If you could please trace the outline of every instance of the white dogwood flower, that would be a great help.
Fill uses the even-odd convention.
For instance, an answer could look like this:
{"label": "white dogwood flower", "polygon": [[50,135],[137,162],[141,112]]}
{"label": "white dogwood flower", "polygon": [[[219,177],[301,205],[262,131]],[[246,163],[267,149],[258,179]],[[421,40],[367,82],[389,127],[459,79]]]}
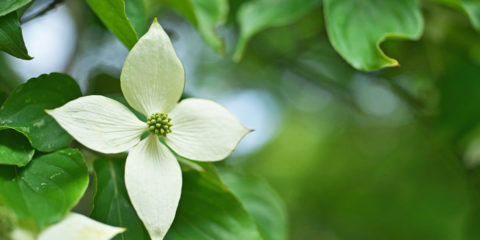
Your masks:
{"label": "white dogwood flower", "polygon": [[[78,141],[87,147],[102,153],[118,153],[130,149],[125,166],[125,181],[128,193],[135,209],[153,240],[163,239],[174,218],[180,197],[182,181],[181,170],[176,158],[171,150],[177,154],[188,159],[202,161],[215,161],[224,159],[233,151],[239,142],[249,131],[226,109],[211,100],[192,98],[178,102],[184,89],[185,79],[184,69],[167,35],[159,24],[155,20],[148,32],[137,43],[126,58],[120,78],[122,91],[127,101],[134,109],[148,117],[146,123],[139,120],[127,107],[116,101],[103,96],[85,96],[69,102],[63,106],[47,112],[69,133]],[[141,137],[146,131],[150,131],[150,135],[141,141]],[[164,145],[159,139],[163,139]]]}

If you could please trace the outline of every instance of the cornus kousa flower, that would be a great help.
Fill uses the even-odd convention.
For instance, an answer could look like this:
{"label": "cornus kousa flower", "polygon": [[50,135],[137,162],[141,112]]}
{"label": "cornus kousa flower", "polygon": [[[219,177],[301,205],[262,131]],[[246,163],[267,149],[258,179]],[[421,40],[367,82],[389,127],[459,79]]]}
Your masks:
{"label": "cornus kousa flower", "polygon": [[[160,25],[155,20],[148,32],[137,43],[126,58],[121,75],[121,89],[127,101],[133,108],[147,117],[147,122],[140,121],[127,107],[116,101],[102,96],[85,96],[69,102],[59,108],[47,111],[58,123],[78,141],[87,147],[102,153],[117,153],[129,150],[125,168],[125,182],[129,196],[136,211],[146,227],[152,239],[162,239],[173,221],[181,194],[182,177],[180,167],[173,152],[188,159],[202,161],[215,161],[224,159],[232,152],[238,143],[249,131],[226,109],[211,100],[192,98],[178,102],[184,89],[185,79],[184,69],[168,37]],[[141,140],[145,132],[151,132],[148,136]]]}

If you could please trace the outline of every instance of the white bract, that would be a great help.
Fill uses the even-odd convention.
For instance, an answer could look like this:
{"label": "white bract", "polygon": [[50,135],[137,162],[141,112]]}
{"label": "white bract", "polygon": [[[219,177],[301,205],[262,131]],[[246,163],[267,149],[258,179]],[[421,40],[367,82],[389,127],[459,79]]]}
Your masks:
{"label": "white bract", "polygon": [[49,227],[40,233],[38,237],[35,237],[33,233],[27,230],[20,228],[15,228],[9,239],[14,240],[66,240],[64,239],[73,240],[84,240],[88,239],[103,240],[108,240],[125,231],[125,229],[108,225],[98,222],[80,214],[71,212],[63,220]]}
{"label": "white bract", "polygon": [[[147,123],[141,121],[126,107],[117,101],[101,96],[85,96],[72,101],[59,108],[47,112],[68,132],[79,142],[96,151],[104,153],[118,153],[130,149],[125,166],[125,181],[129,196],[136,211],[146,227],[152,239],[162,239],[173,222],[180,197],[182,180],[180,167],[175,156],[170,150],[188,159],[202,161],[215,161],[224,159],[233,151],[239,142],[249,131],[227,109],[210,100],[191,98],[179,102],[185,83],[185,72],[167,35],[159,24],[155,20],[148,32],[137,43],[126,58],[121,75],[121,89],[128,103],[137,111],[148,117]],[[141,136],[147,131],[151,131],[150,135],[141,141]],[[170,149],[161,142],[159,138],[163,139]]]}

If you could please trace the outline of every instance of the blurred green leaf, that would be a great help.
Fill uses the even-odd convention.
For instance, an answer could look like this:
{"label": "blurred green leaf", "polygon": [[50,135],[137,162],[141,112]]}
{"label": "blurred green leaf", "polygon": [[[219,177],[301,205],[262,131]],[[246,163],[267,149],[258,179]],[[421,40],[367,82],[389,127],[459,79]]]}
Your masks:
{"label": "blurred green leaf", "polygon": [[183,181],[182,194],[176,216],[174,222],[165,239],[171,240],[176,239],[227,239],[232,240],[239,239],[243,240],[256,239],[262,239],[252,218],[235,197],[216,177],[210,174],[217,174],[209,170],[205,172],[190,171],[183,172]]}
{"label": "blurred green leaf", "polygon": [[28,54],[23,38],[19,20],[18,16],[16,12],[11,13],[0,17],[0,50],[8,53],[13,56],[26,60],[33,59]]}
{"label": "blurred green leaf", "polygon": [[24,166],[30,161],[34,154],[34,150],[31,146],[26,137],[20,133],[14,130],[10,129],[6,129],[4,130],[0,130],[0,164]]}
{"label": "blurred green leaf", "polygon": [[460,2],[467,13],[473,26],[478,30],[480,30],[480,1],[476,0],[460,0]]}
{"label": "blurred green leaf", "polygon": [[307,13],[311,9],[320,5],[321,1],[319,0],[301,0],[297,1],[283,0],[278,1],[268,0],[256,0],[245,3],[241,5],[237,14],[237,18],[240,28],[240,34],[234,55],[234,60],[239,61],[242,57],[248,43],[253,36],[259,32],[268,28],[283,26],[292,23]]}
{"label": "blurred green leaf", "polygon": [[345,59],[348,62],[357,69],[367,71],[380,69],[384,67],[399,66],[397,61],[385,55],[380,48],[380,44],[387,38],[403,38],[415,40],[420,38],[423,32],[424,23],[420,9],[416,0],[370,0],[372,1],[358,0],[345,1],[337,0],[324,0],[324,11],[327,29],[329,38],[333,46]]}
{"label": "blurred green leaf", "polygon": [[[32,1],[30,0],[3,0],[1,1],[0,2],[0,16],[2,16],[12,12],[24,6],[30,2]],[[1,23],[0,25],[1,27]]]}
{"label": "blurred green leaf", "polygon": [[219,172],[221,178],[232,192],[237,196],[248,211],[252,215],[264,240],[284,240],[288,239],[287,232],[287,224],[286,209],[283,202],[274,190],[269,186],[267,182],[262,179],[252,176],[239,173],[229,169],[221,169]]}
{"label": "blurred green leaf", "polygon": [[456,9],[465,11],[475,29],[480,30],[480,1],[476,0],[433,0],[433,1],[444,4],[448,6]]}
{"label": "blurred green leaf", "polygon": [[128,230],[112,239],[123,239],[148,240],[150,239],[147,231],[138,217],[129,199],[124,181],[124,175],[125,159],[117,159],[113,160],[109,159],[99,159],[94,162],[94,166],[96,177],[97,191],[94,198],[94,207],[90,216],[91,218],[110,225],[125,227]]}
{"label": "blurred green leaf", "polygon": [[[130,22],[127,16],[124,0],[106,0],[102,1],[94,0],[87,0],[87,2],[91,8],[106,26],[127,48],[131,49],[139,39],[137,33]],[[138,24],[141,20],[138,14],[140,8],[134,8],[138,10],[132,10],[128,11],[134,16],[134,20],[135,24]],[[135,5],[143,1],[131,0],[129,2],[133,9]]]}
{"label": "blurred green leaf", "polygon": [[0,109],[0,128],[12,128],[22,133],[28,137],[33,147],[41,151],[53,151],[67,146],[71,142],[72,137],[58,125],[56,121],[45,113],[45,109],[52,109],[61,106],[67,102],[81,96],[81,91],[75,80],[67,75],[58,73],[40,75],[38,78],[33,78],[16,88]]}
{"label": "blurred green leaf", "polygon": [[41,230],[48,226],[61,220],[80,199],[87,187],[88,183],[88,174],[86,166],[79,151],[74,149],[64,149],[53,153],[43,155],[32,160],[30,164],[23,168],[12,166],[0,166],[0,201],[6,205],[19,219],[34,220],[38,230]]}
{"label": "blurred green leaf", "polygon": [[216,26],[226,21],[228,14],[228,0],[166,0],[165,2],[178,11],[196,27],[206,42],[218,52],[223,54],[225,50],[223,42],[216,32]]}

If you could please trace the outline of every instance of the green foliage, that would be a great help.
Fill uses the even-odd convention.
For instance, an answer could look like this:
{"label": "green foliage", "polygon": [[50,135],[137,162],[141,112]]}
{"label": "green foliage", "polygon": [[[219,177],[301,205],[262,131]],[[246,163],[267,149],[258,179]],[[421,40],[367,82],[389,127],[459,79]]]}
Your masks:
{"label": "green foliage", "polygon": [[72,140],[71,136],[58,125],[55,120],[46,114],[45,110],[55,108],[61,106],[67,102],[81,96],[81,92],[76,82],[72,78],[67,75],[58,73],[47,74],[42,75],[37,78],[33,78],[16,88],[0,109],[0,128],[12,128],[22,133],[27,136],[33,147],[41,151],[53,151],[67,146]]}
{"label": "green foliage", "polygon": [[204,172],[191,171],[183,172],[183,178],[182,195],[174,222],[165,239],[171,240],[176,239],[229,239],[233,240],[238,239],[247,240],[252,239],[262,239],[252,218],[242,205],[223,183],[220,182],[214,168],[210,167]]}
{"label": "green foliage", "polygon": [[114,239],[131,239],[146,240],[150,239],[147,231],[138,217],[129,199],[126,189],[124,179],[124,175],[125,159],[117,159],[113,160],[107,159],[99,159],[94,162],[94,166],[96,177],[97,190],[95,194],[93,203],[94,207],[90,216],[91,218],[110,225],[126,227],[127,231],[115,237]]}
{"label": "green foliage", "polygon": [[74,149],[64,149],[59,151],[39,156],[31,161],[32,162],[23,168],[12,166],[0,166],[0,202],[4,203],[20,220],[32,220],[39,231],[48,226],[61,220],[78,201],[85,191],[88,184],[88,174],[86,166],[79,151]]}
{"label": "green foliage", "polygon": [[18,17],[16,12],[13,12],[6,15],[0,17],[0,50],[8,53],[16,57],[27,60],[33,59],[29,55],[24,42],[20,25]]}
{"label": "green foliage", "polygon": [[[26,5],[32,1],[30,0],[2,0],[0,3],[0,16],[3,16],[14,11]],[[0,25],[1,27],[1,23]]]}
{"label": "green foliage", "polygon": [[461,3],[464,9],[467,13],[474,27],[478,30],[480,30],[480,1],[476,0],[460,0]]}
{"label": "green foliage", "polygon": [[15,165],[21,167],[26,165],[30,161],[34,154],[34,150],[31,146],[26,137],[20,133],[14,130],[10,129],[6,129],[4,130],[0,130],[0,164]]}
{"label": "green foliage", "polygon": [[416,0],[370,0],[372,1],[360,0],[345,1],[337,0],[324,0],[324,7],[325,19],[329,38],[334,48],[353,66],[358,69],[367,71],[379,69],[385,67],[398,66],[398,62],[394,59],[390,58],[384,54],[380,47],[381,42],[389,38],[396,38],[419,39],[423,31],[423,19],[418,5]]}
{"label": "green foliage", "polygon": [[166,0],[165,2],[178,11],[196,27],[206,42],[208,44],[220,53],[224,53],[224,45],[222,40],[216,32],[216,27],[217,25],[225,22],[228,15],[228,0]]}
{"label": "green foliage", "polygon": [[[177,212],[176,219],[165,239],[261,239],[254,222],[249,214],[231,192],[221,183],[213,165],[205,164],[204,171],[200,172],[189,170],[183,173],[183,183],[182,196]],[[124,173],[125,159],[101,159],[95,161],[94,165],[97,177],[97,190],[94,200],[94,208],[91,214],[92,218],[111,225],[127,227],[127,231],[114,239],[150,239],[143,225],[131,205],[124,183]]]}
{"label": "green foliage", "polygon": [[143,29],[138,25],[142,23],[142,11],[141,7],[135,5],[143,2],[140,0],[130,0],[128,4],[133,6],[134,10],[130,10],[126,12],[124,0],[107,0],[103,1],[91,0],[87,0],[87,2],[91,8],[102,21],[111,32],[116,35],[119,40],[128,48],[131,49],[135,44],[138,40],[138,35],[127,16],[127,12],[129,13],[135,24],[141,30]]}
{"label": "green foliage", "polygon": [[234,59],[238,61],[241,59],[247,45],[251,38],[256,34],[261,31],[271,27],[277,27],[289,24],[297,20],[311,9],[320,5],[321,1],[319,0],[305,0],[297,1],[283,0],[279,1],[265,0],[255,0],[242,4],[237,14],[237,19],[240,29],[240,35],[237,44],[234,56]]}
{"label": "green foliage", "polygon": [[269,186],[267,182],[257,177],[239,173],[229,169],[221,169],[219,173],[222,179],[228,187],[242,203],[255,220],[263,239],[268,240],[284,240],[288,239],[287,230],[287,221],[286,210],[283,202],[273,189]]}

